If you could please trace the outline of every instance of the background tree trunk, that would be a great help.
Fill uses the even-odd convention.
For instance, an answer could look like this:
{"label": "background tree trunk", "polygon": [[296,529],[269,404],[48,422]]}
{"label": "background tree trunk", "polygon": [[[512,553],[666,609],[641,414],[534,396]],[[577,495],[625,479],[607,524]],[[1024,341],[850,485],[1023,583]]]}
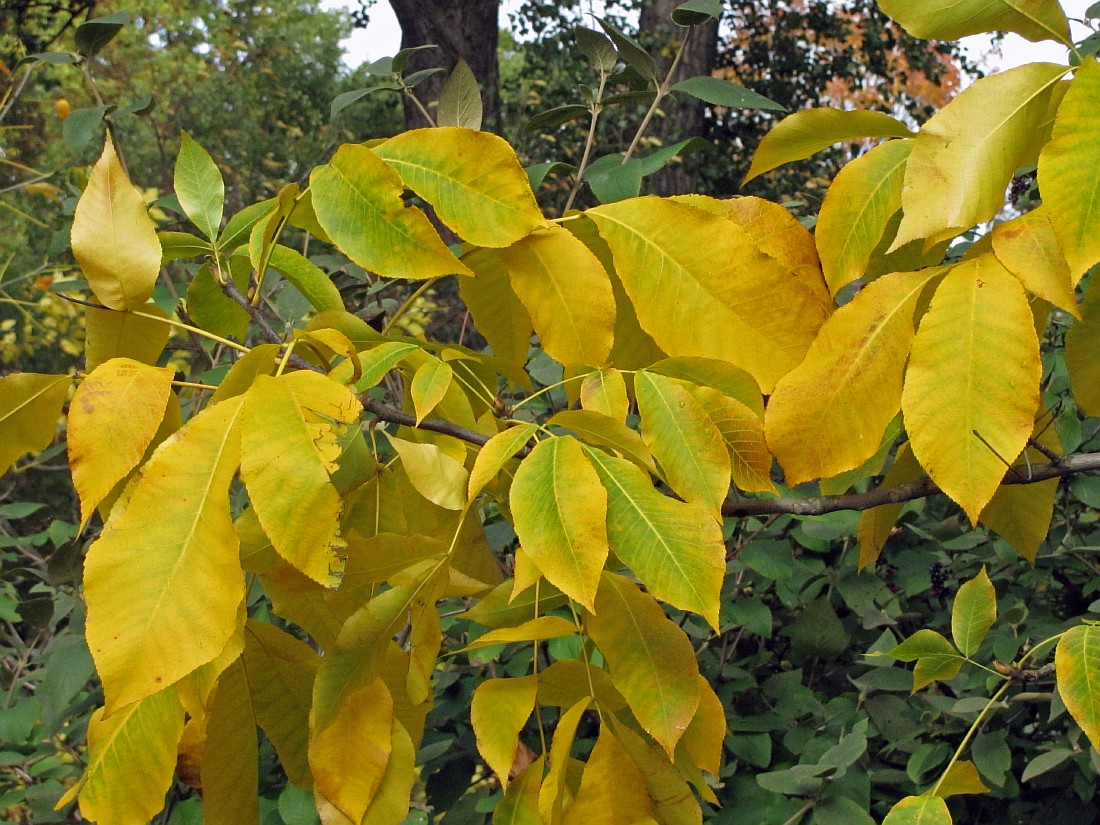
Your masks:
{"label": "background tree trunk", "polygon": [[[670,65],[677,49],[689,30],[671,23],[671,13],[683,0],[648,0],[642,6],[639,29],[643,44],[652,52],[664,58],[664,71]],[[692,137],[704,137],[706,104],[700,101],[671,97],[664,100],[662,108],[666,115],[651,125],[648,135],[660,139],[663,145]],[[715,66],[718,46],[718,21],[712,20],[694,29],[673,82],[695,76],[711,74]],[[684,194],[696,190],[697,186],[683,164],[675,164],[647,179],[652,193],[660,195]]]}
{"label": "background tree trunk", "polygon": [[[409,72],[442,65],[449,73],[461,58],[465,60],[480,84],[484,108],[483,129],[500,133],[499,114],[500,110],[498,61],[497,56],[499,0],[389,0],[402,30],[401,48],[433,44],[440,48],[414,54],[408,67]],[[436,75],[416,87],[417,97],[431,110],[438,98],[446,75]],[[405,100],[404,111],[407,128],[419,128],[428,125],[421,114],[411,102]]]}

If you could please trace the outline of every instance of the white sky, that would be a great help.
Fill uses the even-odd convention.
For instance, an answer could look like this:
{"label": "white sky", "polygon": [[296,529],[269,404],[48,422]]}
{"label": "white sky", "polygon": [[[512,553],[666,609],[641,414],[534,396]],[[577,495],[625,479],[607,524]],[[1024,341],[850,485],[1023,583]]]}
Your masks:
{"label": "white sky", "polygon": [[[400,30],[389,3],[380,0],[370,11],[370,25],[365,29],[358,29],[344,42],[347,62],[355,67],[366,61],[393,54],[399,49]],[[1065,62],[1066,50],[1055,42],[1030,43],[1017,35],[1009,34],[1002,45],[1002,56],[987,55],[987,67],[992,70],[1005,70],[1028,62],[1046,60],[1054,62]],[[979,58],[990,50],[990,42],[988,36],[976,35],[963,40],[972,57]],[[1061,0],[1062,7],[1070,18],[1082,18],[1085,10],[1095,0]],[[507,11],[520,5],[519,0],[503,0],[500,21],[502,26],[508,26]],[[349,7],[347,0],[322,0],[322,6],[328,8]],[[1087,31],[1082,25],[1071,23],[1075,40],[1082,38]]]}

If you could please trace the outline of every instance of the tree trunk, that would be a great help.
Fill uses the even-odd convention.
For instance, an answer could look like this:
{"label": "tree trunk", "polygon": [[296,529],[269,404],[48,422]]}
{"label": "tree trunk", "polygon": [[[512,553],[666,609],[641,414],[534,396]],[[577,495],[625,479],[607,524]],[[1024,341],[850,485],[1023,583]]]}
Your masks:
{"label": "tree trunk", "polygon": [[[676,51],[689,30],[671,23],[671,13],[683,0],[646,0],[642,8],[640,19],[640,33],[644,44],[664,57],[664,69],[666,72]],[[704,137],[706,104],[696,100],[670,97],[663,101],[662,108],[666,116],[651,124],[648,135],[660,139],[663,145],[692,137]],[[695,28],[687,45],[676,74],[672,83],[691,77],[711,74],[715,66],[718,42],[718,21],[712,20]],[[658,195],[686,194],[696,188],[691,177],[681,163],[666,168],[648,179],[651,190]]]}
{"label": "tree trunk", "polygon": [[[433,44],[440,48],[414,53],[406,72],[439,66],[445,67],[448,75],[461,58],[466,61],[481,86],[484,112],[482,128],[499,133],[500,98],[497,53],[499,0],[389,0],[402,30],[401,48]],[[418,85],[415,90],[417,97],[433,114],[446,75],[436,75]],[[404,111],[407,128],[419,128],[428,125],[423,116],[411,101],[405,100]]]}

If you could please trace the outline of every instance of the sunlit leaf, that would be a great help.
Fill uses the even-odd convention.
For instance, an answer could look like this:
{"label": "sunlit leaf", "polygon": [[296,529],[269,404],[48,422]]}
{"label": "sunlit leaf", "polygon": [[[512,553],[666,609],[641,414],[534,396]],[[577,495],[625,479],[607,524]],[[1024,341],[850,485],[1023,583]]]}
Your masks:
{"label": "sunlit leaf", "polygon": [[570,754],[581,718],[594,699],[586,696],[567,709],[563,709],[555,729],[549,755],[549,768],[543,781],[539,796],[539,811],[544,823],[559,823],[566,790],[567,771],[570,763]]}
{"label": "sunlit leaf", "polygon": [[411,130],[391,138],[374,149],[374,153],[397,171],[406,185],[434,207],[441,220],[467,242],[482,247],[505,247],[546,224],[531,191],[528,179],[512,148],[500,136],[456,127],[442,126],[432,129]]}
{"label": "sunlit leaf", "polygon": [[902,799],[893,806],[883,821],[883,825],[952,825],[952,819],[948,808],[943,798],[938,796],[910,796]]}
{"label": "sunlit leaf", "polygon": [[533,676],[517,678],[485,680],[477,687],[473,695],[470,712],[472,725],[476,736],[478,749],[488,765],[497,774],[502,786],[506,791],[519,742],[519,736],[534,708],[537,690],[537,678]]}
{"label": "sunlit leaf", "polygon": [[453,376],[453,371],[447,363],[439,360],[434,360],[426,363],[417,368],[412,380],[410,390],[418,424],[429,414],[442,399],[450,386]]}
{"label": "sunlit leaf", "polygon": [[939,285],[915,338],[901,398],[905,424],[914,454],[938,486],[961,506],[974,524],[995,492],[1007,468],[1025,446],[1033,428],[1034,413],[1039,406],[1040,358],[1031,311],[1021,285],[988,253],[955,266]]}
{"label": "sunlit leaf", "polygon": [[613,368],[606,368],[590,374],[582,383],[580,392],[582,407],[587,410],[599,412],[621,422],[625,421],[629,406],[626,385],[621,372]]}
{"label": "sunlit leaf", "polygon": [[935,796],[945,798],[956,795],[967,794],[980,794],[989,793],[990,789],[984,784],[978,771],[973,762],[965,760],[959,760],[952,764],[944,775],[934,788]]}
{"label": "sunlit leaf", "polygon": [[123,357],[147,364],[154,365],[167,344],[171,330],[171,326],[155,319],[167,317],[166,313],[154,304],[142,308],[143,316],[89,307],[85,314],[86,340],[85,359],[87,372],[113,358]]}
{"label": "sunlit leaf", "polygon": [[26,453],[39,451],[49,446],[55,435],[58,420],[72,382],[71,376],[30,373],[14,373],[0,379],[0,431],[4,432],[0,444],[0,472],[5,472],[20,457]]}
{"label": "sunlit leaf", "polygon": [[214,241],[218,236],[223,212],[224,184],[221,173],[208,152],[183,130],[180,151],[176,159],[173,182],[176,196],[186,215],[210,241]]}
{"label": "sunlit leaf", "polygon": [[461,510],[466,502],[466,493],[469,477],[465,467],[434,444],[412,442],[390,436],[388,440],[401,459],[402,465],[410,480],[418,492],[433,503],[450,510]]}
{"label": "sunlit leaf", "polygon": [[775,492],[775,486],[770,477],[773,458],[766,443],[764,424],[755,412],[739,401],[711,387],[701,387],[688,384],[687,390],[703,408],[722,437],[729,455],[732,481],[741,490],[748,492]]}
{"label": "sunlit leaf", "polygon": [[[1047,206],[1040,207],[1021,216],[995,226],[992,233],[993,250],[1000,261],[1032,293],[1075,316],[1080,317],[1074,292],[1075,281],[1072,277],[1056,235],[1052,210]],[[1096,216],[1100,220],[1100,204]]]}
{"label": "sunlit leaf", "polygon": [[1014,31],[1032,42],[1051,39],[1070,45],[1070,33],[1066,16],[1057,0],[878,0],[881,9],[915,37],[926,39],[956,40],[969,35],[998,31]]}
{"label": "sunlit leaf", "polygon": [[1058,693],[1071,715],[1088,737],[1094,748],[1100,749],[1100,627],[1093,625],[1077,625],[1064,633],[1057,646],[1055,659]]}
{"label": "sunlit leaf", "polygon": [[564,410],[555,414],[547,421],[547,425],[564,427],[577,435],[582,441],[611,450],[632,462],[644,471],[657,475],[657,467],[650,451],[639,434],[622,423],[601,413],[588,410]]}
{"label": "sunlit leaf", "polygon": [[605,726],[601,731],[586,764],[579,789],[572,805],[565,812],[562,825],[591,825],[602,820],[633,823],[644,822],[653,815],[653,808],[643,776],[633,761]]}
{"label": "sunlit leaf", "polygon": [[596,612],[588,616],[586,623],[589,633],[608,663],[615,685],[623,695],[641,726],[671,755],[695,714],[700,702],[699,671],[691,643],[679,628],[667,618],[653,597],[644,594],[628,579],[612,573],[604,573],[596,600]]}
{"label": "sunlit leaf", "polygon": [[479,249],[462,258],[475,275],[472,279],[465,278],[459,280],[459,293],[470,312],[476,327],[490,344],[495,355],[508,363],[521,366],[526,363],[533,333],[533,327],[526,309],[513,288],[508,274],[497,250]]}
{"label": "sunlit leaf", "polygon": [[400,825],[409,814],[411,793],[416,780],[416,747],[409,733],[396,717],[391,728],[391,753],[381,782],[370,805],[365,813],[362,821],[374,825]]}
{"label": "sunlit leaf", "polygon": [[144,199],[130,181],[118,158],[109,133],[101,156],[93,167],[86,187],[77,205],[73,220],[71,239],[72,251],[98,300],[108,308],[118,310],[139,309],[148,301],[159,273],[162,253],[153,222],[148,214]]}

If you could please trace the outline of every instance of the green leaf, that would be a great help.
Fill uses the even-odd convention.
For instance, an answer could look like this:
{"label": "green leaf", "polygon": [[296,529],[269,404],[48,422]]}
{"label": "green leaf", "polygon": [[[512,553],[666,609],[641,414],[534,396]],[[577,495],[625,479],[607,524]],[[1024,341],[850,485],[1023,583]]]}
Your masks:
{"label": "green leaf", "polygon": [[1059,750],[1048,751],[1040,754],[1027,763],[1019,781],[1026,783],[1064,763],[1075,754],[1072,750],[1064,748]]}
{"label": "green leaf", "polygon": [[955,40],[974,34],[997,31],[1009,31],[1014,32],[1033,42],[1052,39],[1071,46],[1069,24],[1058,0],[918,0],[879,0],[881,9],[915,37],[924,39]]}
{"label": "green leaf", "polygon": [[117,156],[112,140],[108,134],[102,154],[92,169],[87,185],[76,207],[71,234],[72,251],[100,303],[114,310],[138,310],[148,301],[160,271],[162,252],[155,228],[142,196],[130,181]]}
{"label": "green leaf", "polygon": [[711,19],[720,19],[722,14],[722,0],[688,0],[676,7],[672,12],[672,21],[678,25],[688,27],[700,25]]}
{"label": "green leaf", "polygon": [[228,220],[218,241],[218,248],[224,254],[228,254],[241,245],[247,243],[253,227],[262,220],[269,217],[278,207],[276,200],[266,200],[244,208]]}
{"label": "green leaf", "polygon": [[217,239],[223,214],[224,184],[220,170],[205,149],[192,139],[187,132],[183,131],[180,151],[175,164],[174,177],[175,193],[186,215],[210,241]]}
{"label": "green leaf", "polygon": [[199,257],[212,254],[214,246],[189,233],[168,231],[159,231],[157,235],[162,248],[162,259],[164,263],[181,258]]}
{"label": "green leaf", "polygon": [[593,449],[585,450],[608,495],[607,525],[608,539],[612,552],[629,567],[654,596],[680,609],[693,611],[703,616],[711,626],[717,628],[720,592],[725,570],[725,550],[720,527],[703,507],[675,500],[655,490],[650,478],[630,462]]}
{"label": "green leaf", "polygon": [[605,19],[601,18],[595,18],[618,50],[620,59],[633,69],[646,80],[655,84],[659,83],[656,64],[646,51],[634,40],[630,38],[614,25]]}
{"label": "green leaf", "polygon": [[621,422],[596,411],[583,410],[564,410],[554,415],[545,423],[549,426],[559,426],[567,429],[576,434],[582,441],[611,450],[632,462],[645,472],[657,474],[657,467],[648,448],[640,435]]}
{"label": "green leaf", "polygon": [[348,144],[341,147],[328,164],[314,169],[310,177],[317,219],[335,244],[357,264],[382,276],[424,279],[451,274],[470,275],[470,271],[453,256],[421,210],[405,206],[402,197],[405,187],[397,173],[365,146]]}
{"label": "green leaf", "polygon": [[978,575],[961,585],[955,598],[951,614],[952,635],[956,645],[965,656],[970,657],[976,653],[997,615],[996,592],[983,566]]}
{"label": "green leaf", "polygon": [[940,796],[909,796],[896,803],[891,809],[883,821],[883,825],[952,825],[952,819],[946,803]]}
{"label": "green leaf", "polygon": [[887,114],[873,111],[850,111],[827,108],[816,108],[795,112],[776,124],[760,142],[745,180],[746,183],[756,177],[786,163],[804,159],[838,142],[873,137],[905,138],[913,135],[906,126]]}
{"label": "green leaf", "polygon": [[1100,63],[1094,57],[1083,60],[1058,110],[1051,141],[1043,148],[1039,158],[1038,177],[1044,204],[1069,266],[1074,284],[1080,281],[1087,270],[1100,261],[1100,232],[1095,231],[1100,222],[1100,141],[1093,127],[1093,121],[1100,102]]}
{"label": "green leaf", "polygon": [[483,106],[479,88],[475,76],[465,60],[460,59],[443,87],[439,100],[436,120],[438,126],[449,126],[480,130],[482,125]]}
{"label": "green leaf", "polygon": [[406,185],[434,207],[439,218],[465,241],[478,246],[498,248],[508,246],[536,229],[547,226],[531,190],[527,177],[513,149],[501,138],[492,134],[453,127],[441,126],[436,128],[407,131],[374,148],[374,153],[398,172]]}
{"label": "green leaf", "polygon": [[121,11],[90,20],[77,27],[74,37],[75,44],[79,54],[86,58],[93,57],[118,34],[125,25],[129,24],[129,11]]}
{"label": "green leaf", "polygon": [[512,484],[509,498],[516,532],[524,550],[550,583],[589,609],[593,609],[601,572],[609,551],[606,525],[607,496],[596,471],[586,458],[579,443],[570,437],[555,437],[541,441],[521,463]]}
{"label": "green leaf", "polygon": [[1055,656],[1058,692],[1068,711],[1088,737],[1094,748],[1100,749],[1100,627],[1093,625],[1079,625],[1065,632],[1058,643]]}
{"label": "green leaf", "polygon": [[671,86],[669,92],[681,92],[713,105],[737,109],[754,109],[778,111],[786,111],[786,107],[738,84],[708,75],[685,79]]}
{"label": "green leaf", "polygon": [[283,274],[287,281],[294,285],[317,311],[344,310],[343,299],[338,289],[325,272],[297,251],[282,245],[274,245],[270,251],[269,264]]}
{"label": "green leaf", "polygon": [[4,434],[0,442],[0,473],[6,472],[24,453],[39,451],[48,447],[53,440],[60,415],[72,383],[71,376],[30,373],[14,373],[0,379],[0,426]]}
{"label": "green leaf", "polygon": [[958,652],[945,637],[935,631],[928,629],[920,629],[902,643],[888,652],[889,656],[903,662],[911,662],[923,657],[941,654],[959,656]]}
{"label": "green leaf", "polygon": [[613,44],[605,35],[583,26],[575,26],[574,35],[578,47],[597,71],[606,74],[611,74],[618,62],[618,53]]}
{"label": "green leaf", "polygon": [[671,758],[679,741],[693,718],[700,701],[699,671],[691,643],[680,629],[668,619],[652,597],[643,593],[628,579],[612,573],[603,573],[594,611],[586,620],[588,631],[607,662],[615,685],[622,694],[639,723],[664,749]]}
{"label": "green leaf", "polygon": [[453,370],[447,363],[433,359],[417,368],[410,385],[410,392],[418,424],[442,401],[451,385],[453,378]]}
{"label": "green leaf", "polygon": [[839,657],[848,644],[849,639],[839,618],[827,597],[822,597],[809,603],[796,619],[785,628],[782,633],[790,637],[792,644],[792,654],[800,659],[817,657],[825,661],[832,661]]}
{"label": "green leaf", "polygon": [[104,116],[111,110],[111,106],[96,106],[72,110],[62,125],[62,135],[67,145],[72,152],[79,152],[95,136],[104,120]]}
{"label": "green leaf", "polygon": [[524,126],[524,131],[529,133],[538,130],[551,130],[584,116],[590,113],[588,107],[577,104],[570,104],[557,107],[541,112],[528,119]]}
{"label": "green leaf", "polygon": [[509,428],[492,437],[479,451],[470,475],[469,486],[469,500],[473,501],[509,461],[513,459],[516,453],[524,447],[538,430],[538,426],[534,424],[522,424]]}

